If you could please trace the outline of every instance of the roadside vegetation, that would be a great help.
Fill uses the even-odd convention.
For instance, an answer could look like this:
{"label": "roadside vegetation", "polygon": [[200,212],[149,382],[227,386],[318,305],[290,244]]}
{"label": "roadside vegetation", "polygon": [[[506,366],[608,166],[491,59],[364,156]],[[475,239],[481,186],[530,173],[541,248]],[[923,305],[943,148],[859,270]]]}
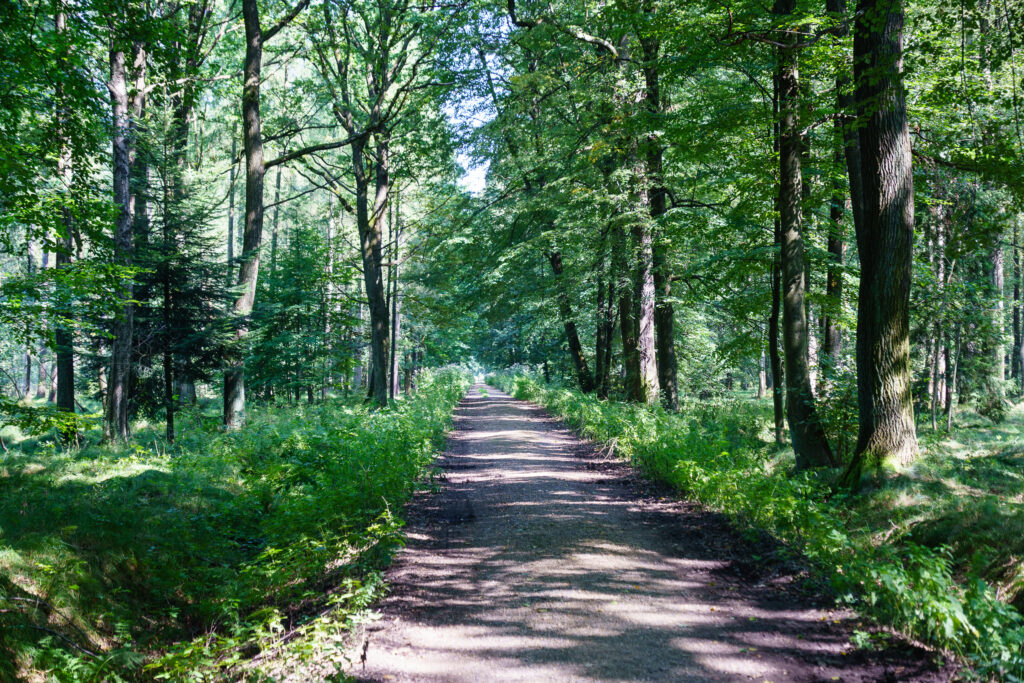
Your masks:
{"label": "roadside vegetation", "polygon": [[[1024,675],[1024,621],[1019,610],[1024,599],[1019,560],[1023,552],[1020,465],[1024,450],[1024,414],[1017,408],[996,428],[979,416],[965,416],[971,424],[950,437],[931,439],[915,465],[898,473],[879,474],[858,495],[835,491],[831,485],[840,470],[821,469],[793,476],[794,452],[773,444],[771,401],[742,398],[687,402],[677,414],[660,408],[598,399],[527,374],[501,373],[488,380],[516,397],[538,403],[616,455],[626,459],[651,477],[676,487],[680,493],[731,517],[741,529],[768,531],[789,552],[808,561],[818,576],[829,579],[837,599],[878,622],[967,661],[977,677],[1015,680]],[[885,636],[863,632],[855,643],[864,647]]]}
{"label": "roadside vegetation", "polygon": [[468,380],[459,370],[443,370],[425,380],[420,392],[387,411],[374,412],[359,403],[337,399],[314,405],[262,406],[251,414],[244,430],[224,431],[217,415],[196,409],[182,413],[179,439],[171,446],[162,439],[162,425],[139,426],[131,442],[99,446],[96,432],[83,434],[83,448],[64,448],[57,434],[25,439],[10,427],[3,431],[8,450],[0,459],[0,680],[27,677],[60,681],[157,679],[200,680],[314,671],[321,678],[343,663],[341,648],[348,627],[383,589],[380,572],[401,542],[402,506],[423,483]]}

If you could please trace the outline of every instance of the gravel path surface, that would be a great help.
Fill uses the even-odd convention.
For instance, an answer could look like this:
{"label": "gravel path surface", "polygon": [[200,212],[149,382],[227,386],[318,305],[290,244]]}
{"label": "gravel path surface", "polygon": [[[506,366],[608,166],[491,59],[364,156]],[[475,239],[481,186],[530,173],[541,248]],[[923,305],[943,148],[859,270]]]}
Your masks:
{"label": "gravel path surface", "polygon": [[485,396],[475,386],[458,409],[448,451],[440,462],[444,475],[440,493],[420,495],[409,509],[408,543],[389,572],[391,592],[380,607],[382,616],[358,637],[352,674],[362,681],[716,681],[723,680],[796,681],[950,680],[950,670],[936,668],[931,655],[901,644],[882,652],[854,651],[848,640],[857,623],[850,614],[821,607],[823,602],[803,592],[798,570],[774,558],[770,540],[744,541],[719,516],[662,496],[621,464],[607,461],[543,410],[487,386]]}

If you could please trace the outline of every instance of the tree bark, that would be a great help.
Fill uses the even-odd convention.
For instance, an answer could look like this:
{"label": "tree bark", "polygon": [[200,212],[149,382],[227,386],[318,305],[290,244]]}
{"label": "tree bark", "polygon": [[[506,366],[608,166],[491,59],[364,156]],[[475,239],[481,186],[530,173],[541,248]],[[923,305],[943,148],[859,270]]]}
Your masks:
{"label": "tree bark", "polygon": [[859,133],[863,190],[863,223],[856,233],[862,271],[858,299],[857,367],[860,426],[854,458],[841,483],[857,487],[865,465],[906,464],[916,457],[917,447],[910,371],[909,300],[913,251],[914,207],[911,149],[902,76],[903,3],[878,0],[859,0],[854,38],[854,67],[861,127]]}
{"label": "tree bark", "polygon": [[[662,402],[667,409],[675,411],[679,409],[678,382],[678,362],[676,356],[674,336],[674,310],[671,300],[671,284],[672,280],[666,244],[660,237],[660,220],[667,210],[667,190],[664,184],[663,161],[664,147],[656,134],[651,134],[644,142],[646,171],[649,188],[649,212],[656,235],[652,242],[653,280],[655,291],[656,362]],[[653,124],[664,116],[664,99],[660,88],[659,71],[660,43],[655,37],[645,36],[640,40],[644,58],[643,72],[645,85],[644,103]]]}
{"label": "tree bark", "polygon": [[253,309],[260,262],[264,211],[263,198],[265,168],[261,127],[260,91],[263,39],[257,0],[243,0],[242,7],[245,29],[246,51],[243,69],[242,114],[243,140],[246,161],[246,209],[243,237],[243,245],[236,284],[241,290],[232,307],[234,322],[234,347],[229,354],[224,384],[223,423],[230,430],[239,429],[245,422],[245,364],[248,318]]}
{"label": "tree bark", "polygon": [[[781,235],[782,312],[783,342],[785,361],[786,411],[798,470],[834,464],[834,459],[816,412],[808,363],[808,328],[805,298],[805,272],[802,226],[802,209],[801,136],[799,128],[799,89],[797,36],[790,32],[785,39],[790,45],[778,49],[779,133],[780,183],[779,188],[779,212]],[[777,0],[774,11],[778,14],[790,14],[794,8],[794,0]]]}
{"label": "tree bark", "polygon": [[[774,220],[773,241],[773,254],[770,277],[771,295],[771,307],[768,328],[768,351],[771,374],[775,444],[781,448],[785,443],[784,369],[780,351],[781,285],[781,261],[782,239],[781,223],[778,210],[779,197],[776,193],[775,200],[776,215]],[[779,154],[779,132],[778,81],[777,73],[774,79],[772,136],[774,154]]]}
{"label": "tree bark", "polygon": [[639,367],[637,348],[637,328],[634,313],[632,272],[628,236],[624,226],[620,222],[616,227],[616,246],[613,252],[615,259],[615,270],[618,278],[617,289],[619,295],[618,304],[625,385],[628,388],[638,383]]}
{"label": "tree bark", "polygon": [[995,333],[991,351],[992,357],[992,390],[1000,401],[1004,398],[1003,383],[1006,377],[1005,366],[1005,350],[1003,341],[1004,329],[1004,293],[1005,285],[1003,248],[1001,243],[1002,235],[996,235],[996,243],[991,254],[992,276],[992,287],[995,299],[991,314],[992,318],[992,326]]}
{"label": "tree bark", "polygon": [[595,348],[595,373],[594,382],[599,398],[607,398],[606,388],[607,378],[610,371],[605,350],[611,344],[611,335],[606,323],[606,310],[609,305],[605,280],[607,272],[606,266],[607,256],[605,240],[607,233],[603,232],[599,250],[598,273],[596,288],[596,316],[595,335],[596,339]]}
{"label": "tree bark", "polygon": [[[400,366],[398,348],[401,331],[401,296],[398,282],[400,273],[399,258],[402,233],[402,226],[399,210],[401,206],[396,206],[395,212],[394,239],[394,248],[392,256],[392,265],[391,286],[392,290],[391,301],[391,322],[390,375],[389,398],[393,400],[400,394]],[[399,203],[397,198],[395,204]]]}
{"label": "tree bark", "polygon": [[389,334],[390,330],[389,317],[383,278],[381,219],[386,208],[390,185],[386,136],[378,136],[375,154],[376,168],[375,195],[372,208],[369,203],[370,180],[365,166],[366,138],[357,139],[352,145],[352,159],[356,192],[356,216],[360,239],[365,288],[370,315],[371,333],[371,364],[368,391],[374,402],[380,407],[388,407]]}
{"label": "tree bark", "polygon": [[655,297],[653,247],[653,237],[649,222],[641,221],[634,225],[632,231],[637,259],[634,302],[637,336],[637,366],[638,372],[628,398],[636,402],[652,405],[657,403],[660,395],[659,378],[657,364],[655,329]]}
{"label": "tree bark", "polygon": [[[826,381],[831,378],[840,361],[842,348],[842,334],[838,323],[838,319],[842,309],[842,296],[843,292],[842,271],[845,248],[842,223],[846,198],[839,183],[834,181],[830,209],[829,231],[827,247],[829,258],[826,280],[826,296],[829,302],[825,312],[823,325],[824,331],[821,358],[821,378]],[[842,150],[837,146],[835,160],[838,165],[842,162]]]}
{"label": "tree bark", "polygon": [[1010,363],[1009,368],[1009,379],[1018,380],[1020,376],[1019,357],[1020,335],[1020,265],[1018,257],[1019,245],[1019,229],[1015,223],[1011,238],[1011,263],[1013,283],[1013,292],[1010,304],[1011,310],[1011,324],[1013,339],[1012,346],[1013,352],[1009,356]]}
{"label": "tree bark", "polygon": [[235,220],[235,191],[237,144],[237,132],[233,125],[231,139],[231,166],[229,170],[229,187],[227,225],[227,282],[231,286],[233,278],[233,271],[235,264],[234,246],[235,240],[234,232]]}
{"label": "tree bark", "polygon": [[[130,154],[127,74],[124,51],[117,46],[118,38],[111,27],[111,46],[109,54],[110,76],[108,87],[110,93],[113,129],[112,142],[113,199],[118,211],[114,232],[114,250],[116,264],[130,268],[132,261],[132,220],[130,186]],[[113,440],[125,440],[129,437],[128,412],[128,383],[130,370],[134,308],[131,302],[132,293],[130,281],[124,280],[120,285],[117,295],[120,302],[118,314],[112,325],[111,355],[105,428],[106,438]]]}
{"label": "tree bark", "polygon": [[[947,433],[952,430],[954,418],[954,393],[956,389],[961,351],[961,330],[958,325],[955,335],[955,348],[952,359],[947,358],[947,368],[951,368],[951,375],[946,383],[946,403],[945,407],[946,425],[946,429]],[[947,347],[947,354],[950,348]]]}
{"label": "tree bark", "polygon": [[[75,396],[74,337],[66,322],[71,316],[70,303],[59,289],[56,294],[55,309],[63,320],[55,326],[55,359],[57,383],[56,402],[58,408],[65,412],[75,412]],[[73,179],[71,148],[67,121],[69,104],[61,81],[56,85],[57,131],[59,149],[58,160],[58,174],[68,197]],[[58,246],[55,256],[55,266],[59,271],[68,268],[72,262],[74,228],[70,203],[66,201],[62,204],[60,221],[61,233],[57,240]],[[62,41],[66,31],[66,19],[63,0],[58,0],[55,18],[56,31]],[[65,45],[60,45],[62,65],[66,69],[67,49]],[[39,379],[41,385],[43,380],[41,371]]]}
{"label": "tree bark", "polygon": [[595,389],[594,378],[591,372],[580,341],[568,294],[565,280],[563,276],[563,265],[561,251],[550,251],[547,256],[555,279],[556,295],[559,312],[566,335],[579,386],[584,393],[590,393]]}

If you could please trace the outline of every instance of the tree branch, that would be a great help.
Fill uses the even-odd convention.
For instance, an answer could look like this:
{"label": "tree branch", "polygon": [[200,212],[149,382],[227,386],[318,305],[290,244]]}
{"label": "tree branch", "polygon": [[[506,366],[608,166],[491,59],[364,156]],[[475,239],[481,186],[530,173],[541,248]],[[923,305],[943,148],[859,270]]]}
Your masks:
{"label": "tree branch", "polygon": [[272,160],[268,161],[264,164],[265,169],[269,169],[274,166],[286,163],[312,153],[343,147],[351,144],[355,141],[361,138],[369,135],[372,131],[367,130],[350,136],[343,140],[308,146],[282,155]]}
{"label": "tree branch", "polygon": [[271,27],[261,32],[262,41],[265,42],[269,40],[281,30],[309,5],[310,0],[300,0],[290,11],[275,24]]}

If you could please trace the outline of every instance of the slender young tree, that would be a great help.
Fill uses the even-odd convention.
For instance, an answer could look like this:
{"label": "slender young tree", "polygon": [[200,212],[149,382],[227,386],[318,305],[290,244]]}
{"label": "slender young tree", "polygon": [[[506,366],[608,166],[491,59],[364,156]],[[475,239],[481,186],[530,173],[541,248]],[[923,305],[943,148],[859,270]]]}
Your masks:
{"label": "slender young tree", "polygon": [[[59,409],[66,412],[75,412],[75,390],[74,337],[66,322],[70,316],[69,303],[62,292],[57,294],[56,309],[64,320],[57,325],[54,331],[57,387],[56,402]],[[68,131],[69,102],[61,79],[56,86],[55,99],[57,123],[56,127],[59,150],[58,155],[58,174],[66,198],[70,193],[72,178],[71,142]],[[73,248],[73,230],[72,209],[66,200],[61,208],[60,224],[61,228],[55,260],[57,269],[65,269],[71,264]],[[62,0],[57,0],[55,19],[56,35],[62,41],[66,33],[66,14]],[[61,76],[65,76],[68,56],[66,46],[60,44]],[[43,383],[44,367],[40,362],[39,384]]]}

